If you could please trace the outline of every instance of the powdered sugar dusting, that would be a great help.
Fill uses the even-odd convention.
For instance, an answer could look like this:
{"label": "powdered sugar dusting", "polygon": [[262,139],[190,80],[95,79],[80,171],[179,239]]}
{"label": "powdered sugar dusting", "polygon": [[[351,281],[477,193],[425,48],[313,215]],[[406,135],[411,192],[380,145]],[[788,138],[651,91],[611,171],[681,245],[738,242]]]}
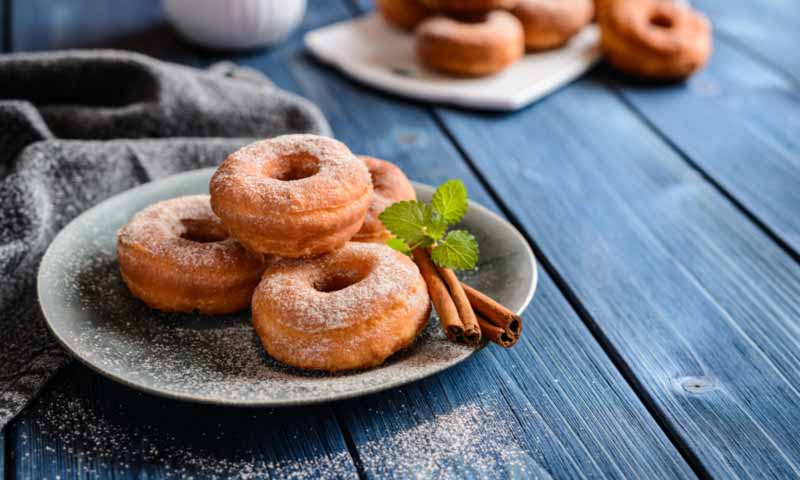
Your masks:
{"label": "powdered sugar dusting", "polygon": [[[379,368],[340,374],[307,373],[285,366],[267,356],[250,324],[250,312],[220,317],[206,317],[195,314],[166,314],[152,310],[132,296],[120,278],[116,252],[116,233],[135,212],[157,201],[180,194],[203,192],[212,171],[204,170],[154,183],[114,198],[81,216],[61,232],[44,258],[39,279],[42,308],[59,340],[74,354],[105,374],[143,389],[165,395],[197,401],[243,405],[284,405],[328,400],[359,395],[396,386],[431,375],[466,359],[475,349],[447,341],[434,314],[414,344],[392,356]],[[480,271],[470,282],[502,303],[518,307],[530,285],[524,266],[529,257],[526,250],[504,240],[505,224],[494,222],[479,209],[471,209],[465,222],[483,245],[494,245],[483,258]],[[431,190],[422,190],[425,200],[430,198]]]}
{"label": "powdered sugar dusting", "polygon": [[[191,479],[260,479],[264,478],[317,479],[357,478],[351,458],[344,446],[334,452],[324,448],[314,441],[319,434],[313,430],[318,425],[312,411],[304,420],[290,423],[277,418],[275,411],[222,411],[210,409],[199,411],[140,397],[127,404],[105,405],[101,402],[91,402],[77,392],[62,386],[48,394],[33,407],[37,411],[17,429],[18,452],[40,452],[35,460],[24,456],[18,459],[23,468],[34,469],[57,458],[64,463],[65,472],[76,478],[91,478],[122,475],[145,479],[152,475],[162,478]],[[304,445],[303,456],[291,455],[269,447],[274,435],[277,444],[296,442]],[[32,478],[45,478],[46,471],[26,470]],[[34,438],[40,443],[29,445],[28,431],[35,432]],[[308,436],[311,440],[303,443],[302,436]]]}
{"label": "powdered sugar dusting", "polygon": [[[246,215],[252,210],[268,209],[294,213],[336,208],[346,205],[363,196],[371,187],[369,174],[364,164],[342,143],[327,137],[301,134],[280,136],[248,145],[230,155],[215,173],[211,181],[211,192],[214,199],[214,210],[223,215]],[[298,169],[311,174],[302,178],[287,181],[272,177],[289,163],[296,163]],[[308,163],[314,163],[313,169],[309,167]]]}
{"label": "powdered sugar dusting", "polygon": [[[282,259],[275,263],[265,272],[253,298],[255,322],[270,353],[294,365],[322,368],[346,368],[380,360],[413,340],[428,317],[430,301],[426,285],[416,265],[407,257],[385,245],[350,242],[341,248],[324,256],[305,260]],[[346,365],[342,365],[342,358],[348,358]]]}
{"label": "powdered sugar dusting", "polygon": [[198,399],[218,403],[261,404],[304,403],[388,388],[423,376],[432,369],[455,363],[469,355],[474,349],[450,342],[444,336],[436,320],[431,321],[412,346],[394,355],[381,368],[341,374],[306,372],[283,365],[266,354],[250,322],[250,311],[228,316],[208,317],[197,314],[164,313],[150,309],[131,295],[120,278],[115,254],[108,232],[105,237],[73,249],[71,256],[58,257],[63,264],[62,276],[52,279],[56,289],[63,292],[65,302],[75,304],[81,309],[80,319],[62,326],[62,338],[73,350],[80,351],[84,358],[103,371],[132,383],[177,397]]}
{"label": "powdered sugar dusting", "polygon": [[[219,231],[221,237],[227,237],[222,223],[210,208],[209,195],[192,195],[172,199],[156,203],[139,212],[119,231],[118,238],[121,245],[147,252],[150,258],[155,257],[167,262],[173,262],[176,268],[193,270],[198,267],[215,268],[223,268],[227,265],[231,268],[247,263],[250,270],[260,268],[262,261],[260,255],[249,253],[235,240],[231,238],[207,243],[201,243],[182,238],[187,232],[186,221],[204,225],[206,229]],[[129,256],[129,261],[137,261],[138,256]]]}
{"label": "powdered sugar dusting", "polygon": [[[18,459],[23,468],[34,469],[56,459],[78,478],[116,475],[144,477],[154,473],[159,478],[275,478],[299,479],[357,478],[355,468],[344,444],[325,441],[324,430],[337,428],[328,419],[328,410],[304,409],[256,410],[201,407],[134,394],[123,395],[113,392],[123,387],[89,385],[81,387],[75,380],[61,383],[32,406],[32,411],[17,428],[18,452],[34,453],[35,458],[22,457]],[[447,408],[447,402],[434,408],[436,413],[429,414],[404,403],[392,403],[390,412],[385,404],[364,409],[355,445],[364,470],[371,478],[457,479],[462,478],[511,478],[550,479],[533,437],[520,442],[514,415],[536,415],[522,408],[513,413],[491,394]],[[89,391],[109,392],[116,401],[109,402],[87,395]],[[31,477],[43,478],[45,471],[23,470]],[[392,428],[371,430],[374,423],[388,422]],[[83,377],[83,381],[102,383],[106,381]]]}
{"label": "powdered sugar dusting", "polygon": [[514,419],[504,419],[494,405],[480,405],[473,402],[457,406],[450,411],[418,424],[409,429],[397,431],[387,436],[382,434],[380,439],[373,439],[359,445],[359,453],[366,471],[378,477],[455,479],[462,478],[512,478],[549,479],[550,475],[521,447],[508,426]]}
{"label": "powdered sugar dusting", "polygon": [[[324,256],[308,260],[282,259],[271,266],[265,273],[257,290],[259,296],[265,299],[279,316],[279,320],[294,329],[314,333],[347,327],[366,318],[373,317],[378,310],[390,308],[400,301],[404,302],[410,311],[423,309],[428,297],[424,282],[416,265],[403,255],[384,245],[349,242],[342,248]],[[354,283],[346,288],[333,292],[320,292],[314,287],[332,275]]]}

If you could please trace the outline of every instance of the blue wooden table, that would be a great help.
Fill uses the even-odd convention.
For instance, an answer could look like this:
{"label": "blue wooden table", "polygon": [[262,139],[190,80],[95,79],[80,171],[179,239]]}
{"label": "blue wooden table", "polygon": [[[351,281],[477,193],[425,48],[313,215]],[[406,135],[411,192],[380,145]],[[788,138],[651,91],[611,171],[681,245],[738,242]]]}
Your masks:
{"label": "blue wooden table", "polygon": [[539,291],[525,314],[526,333],[514,349],[486,348],[459,366],[424,381],[368,397],[304,408],[261,410],[208,407],[154,398],[113,383],[78,365],[70,366],[0,436],[0,470],[8,478],[164,478],[168,477],[375,478],[395,477],[643,478],[792,478],[800,476],[800,50],[800,10],[794,2],[695,0],[715,24],[715,53],[708,68],[684,84],[656,87],[628,83],[603,66],[546,99],[514,114],[477,113],[410,102],[366,88],[315,62],[302,48],[301,32],[371,10],[371,0],[313,0],[300,31],[281,47],[231,57],[202,51],[181,43],[165,24],[159,0],[7,0],[0,5],[2,47],[7,51],[106,46],[129,48],[198,67],[225,58],[262,70],[281,86],[310,98],[323,109],[338,136],[357,152],[391,159],[416,180],[434,184],[455,176],[464,179],[472,197],[504,215],[523,232],[541,261]]}

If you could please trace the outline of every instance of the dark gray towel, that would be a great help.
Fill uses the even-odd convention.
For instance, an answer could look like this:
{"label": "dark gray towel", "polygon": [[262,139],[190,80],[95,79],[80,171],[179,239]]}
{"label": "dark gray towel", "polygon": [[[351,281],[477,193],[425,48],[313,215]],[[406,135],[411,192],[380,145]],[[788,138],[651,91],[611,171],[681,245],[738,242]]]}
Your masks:
{"label": "dark gray towel", "polygon": [[35,274],[42,255],[57,232],[82,211],[108,197],[146,181],[185,170],[218,164],[233,150],[255,138],[263,138],[291,132],[330,134],[328,124],[313,103],[281,90],[254,71],[223,63],[204,71],[161,62],[142,55],[117,51],[69,51],[48,53],[0,56],[0,281],[0,429],[5,425],[68,359],[47,332],[36,299]]}

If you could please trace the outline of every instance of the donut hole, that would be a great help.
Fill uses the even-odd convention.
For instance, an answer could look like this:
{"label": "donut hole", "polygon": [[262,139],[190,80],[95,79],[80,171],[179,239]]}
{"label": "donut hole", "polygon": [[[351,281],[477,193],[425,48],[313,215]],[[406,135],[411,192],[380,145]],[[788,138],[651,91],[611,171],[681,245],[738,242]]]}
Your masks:
{"label": "donut hole", "polygon": [[379,174],[376,168],[374,167],[368,167],[368,172],[370,176],[370,180],[373,185],[374,187],[376,183],[376,178]]}
{"label": "donut hole", "polygon": [[181,238],[198,243],[211,243],[223,241],[228,238],[228,234],[221,225],[209,221],[193,219],[182,219],[180,222],[184,229],[180,236]]}
{"label": "donut hole", "polygon": [[487,21],[489,16],[488,12],[476,11],[472,12],[468,11],[458,13],[451,16],[461,23],[468,24],[481,24]]}
{"label": "donut hole", "polygon": [[296,154],[294,155],[288,155],[283,157],[278,161],[268,165],[266,174],[271,178],[282,181],[295,181],[310,177],[318,173],[320,169],[319,160],[314,156],[307,154]]}
{"label": "donut hole", "polygon": [[313,284],[315,290],[325,293],[329,293],[342,290],[363,280],[371,271],[370,265],[365,262],[360,264],[336,265],[327,272]]}
{"label": "donut hole", "polygon": [[379,195],[387,190],[387,186],[381,180],[381,172],[379,172],[374,168],[368,168],[370,179],[372,185],[374,194]]}
{"label": "donut hole", "polygon": [[656,27],[660,28],[669,29],[674,26],[674,22],[673,18],[661,12],[657,12],[650,17],[650,24]]}

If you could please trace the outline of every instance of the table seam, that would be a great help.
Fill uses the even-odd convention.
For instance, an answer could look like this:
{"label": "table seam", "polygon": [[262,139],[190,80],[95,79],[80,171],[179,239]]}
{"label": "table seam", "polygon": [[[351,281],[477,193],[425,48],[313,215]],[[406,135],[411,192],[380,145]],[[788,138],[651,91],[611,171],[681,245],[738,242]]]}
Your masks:
{"label": "table seam", "polygon": [[[518,219],[491,185],[483,173],[472,160],[442,119],[436,108],[426,106],[422,108],[431,118],[456,151],[464,163],[510,223],[521,233],[533,250],[539,262],[555,284],[557,288],[614,366],[645,409],[657,424],[659,428],[696,476],[702,479],[711,478],[709,471],[702,465],[699,458],[670,426],[665,413],[660,410],[636,376],[587,310],[570,287]],[[343,0],[360,13],[366,13],[352,0]]]}
{"label": "table seam", "polygon": [[726,189],[713,175],[698,163],[682,148],[665,133],[660,129],[620,91],[618,86],[605,83],[606,88],[637,118],[641,121],[647,130],[651,132],[683,161],[691,170],[695,172],[707,183],[734,207],[736,211],[742,214],[771,240],[785,253],[796,262],[800,263],[800,253],[779,236],[766,222],[762,220],[731,192]]}
{"label": "table seam", "polygon": [[460,144],[447,127],[437,112],[431,112],[435,121],[481,184],[486,188],[487,192],[510,222],[518,229],[530,245],[543,269],[551,278],[562,295],[617,370],[637,398],[659,427],[662,432],[694,473],[701,479],[712,477],[700,461],[699,458],[669,425],[666,413],[660,411],[655,402],[611,342],[568,284],[521,223],[517,217],[507,206],[505,201],[488,185],[488,181],[482,171],[474,164]]}

